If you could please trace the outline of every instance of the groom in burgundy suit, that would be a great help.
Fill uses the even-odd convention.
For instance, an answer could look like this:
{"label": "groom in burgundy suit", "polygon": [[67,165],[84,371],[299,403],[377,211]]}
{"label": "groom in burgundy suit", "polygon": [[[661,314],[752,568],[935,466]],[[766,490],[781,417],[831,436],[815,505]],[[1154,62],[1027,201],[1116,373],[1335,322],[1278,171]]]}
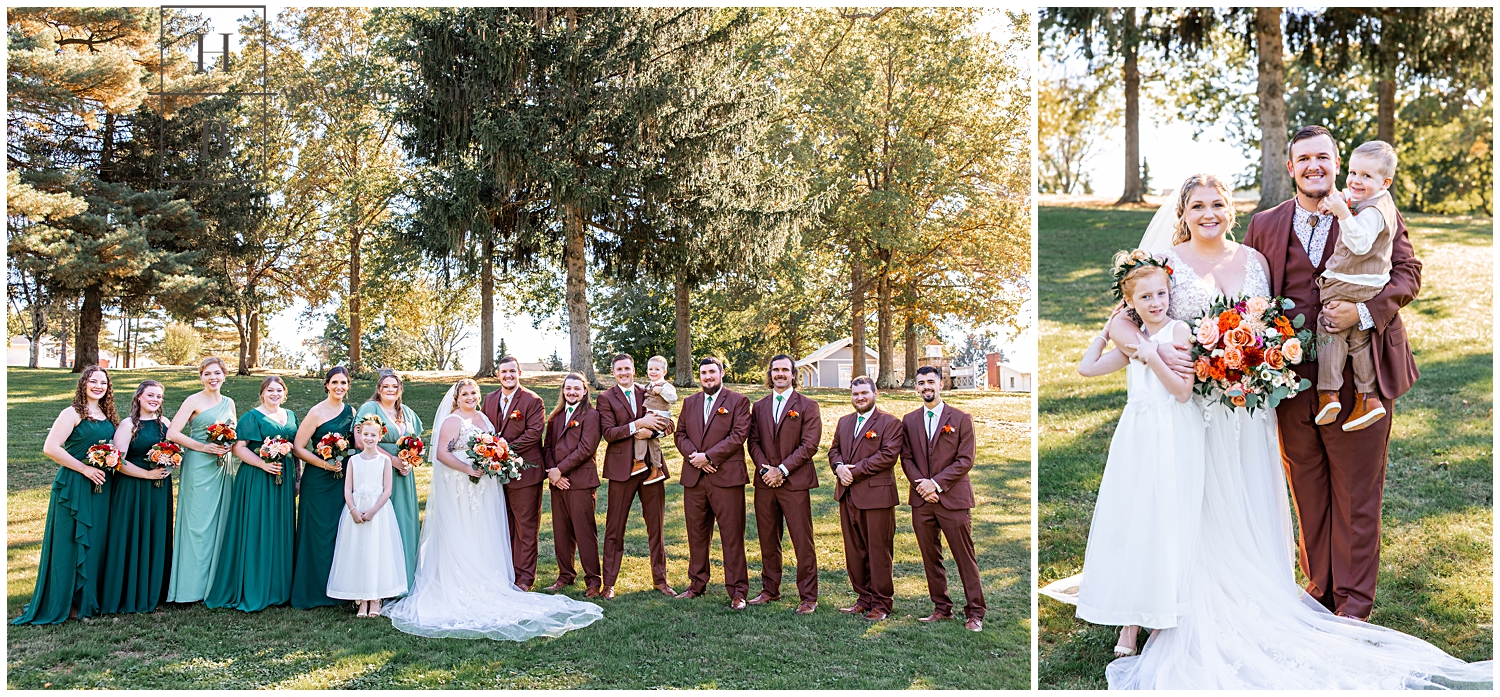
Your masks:
{"label": "groom in burgundy suit", "polygon": [[504,356],[496,366],[502,388],[485,396],[481,410],[495,427],[496,431],[529,466],[522,471],[520,479],[505,484],[506,509],[512,550],[516,586],[525,591],[530,591],[534,585],[538,556],[538,539],[542,506],[542,484],[547,478],[543,466],[542,443],[545,430],[545,411],[542,399],[534,392],[521,386],[519,382],[519,362],[514,356]]}
{"label": "groom in burgundy suit", "polygon": [[[1392,418],[1380,419],[1362,431],[1344,432],[1341,423],[1316,425],[1318,392],[1309,388],[1276,407],[1282,456],[1295,503],[1300,530],[1300,565],[1309,580],[1306,592],[1338,615],[1367,620],[1372,609],[1378,569],[1382,496]],[[1402,220],[1396,220],[1389,281],[1380,295],[1365,303],[1320,302],[1316,282],[1340,235],[1337,219],[1317,212],[1319,202],[1333,191],[1340,166],[1337,143],[1324,127],[1312,126],[1299,130],[1290,143],[1288,167],[1298,192],[1296,198],[1252,217],[1244,243],[1264,254],[1269,264],[1271,293],[1289,298],[1295,306],[1286,313],[1291,318],[1299,314],[1336,332],[1356,325],[1371,329],[1378,395],[1389,415],[1394,401],[1409,389],[1418,376],[1399,310],[1415,298],[1420,288],[1422,263],[1415,257]],[[1341,403],[1354,404],[1352,367],[1345,363]],[[1307,362],[1295,367],[1300,376],[1317,383],[1317,363]]]}

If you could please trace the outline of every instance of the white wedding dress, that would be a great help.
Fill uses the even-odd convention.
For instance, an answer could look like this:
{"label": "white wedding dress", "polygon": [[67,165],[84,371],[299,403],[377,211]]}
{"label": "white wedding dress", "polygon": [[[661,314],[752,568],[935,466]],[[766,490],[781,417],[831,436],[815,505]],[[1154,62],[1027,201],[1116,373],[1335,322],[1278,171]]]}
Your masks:
{"label": "white wedding dress", "polygon": [[[1195,554],[1189,559],[1182,614],[1176,627],[1153,631],[1141,655],[1117,659],[1106,668],[1110,689],[1387,689],[1447,687],[1489,687],[1494,679],[1491,661],[1468,664],[1419,639],[1394,630],[1332,614],[1305,593],[1295,580],[1293,530],[1273,410],[1231,410],[1217,403],[1204,405],[1207,428],[1201,521]],[[1170,313],[1177,319],[1192,320],[1204,314],[1219,290],[1169,250],[1174,271]],[[1248,254],[1243,294],[1270,296],[1268,272],[1254,255]]]}
{"label": "white wedding dress", "polygon": [[[451,637],[522,641],[540,636],[557,636],[602,619],[601,607],[560,595],[522,592],[515,587],[505,503],[501,484],[491,477],[483,477],[475,485],[466,474],[435,461],[420,541],[418,565],[411,593],[382,612],[399,631],[427,637]],[[473,422],[463,421],[459,435],[460,443],[476,431],[494,431],[486,417],[478,413]],[[446,419],[461,418],[441,408],[434,422],[432,454],[441,446],[436,435]],[[461,450],[452,453],[467,463],[468,459]],[[452,390],[442,404],[452,404]]]}

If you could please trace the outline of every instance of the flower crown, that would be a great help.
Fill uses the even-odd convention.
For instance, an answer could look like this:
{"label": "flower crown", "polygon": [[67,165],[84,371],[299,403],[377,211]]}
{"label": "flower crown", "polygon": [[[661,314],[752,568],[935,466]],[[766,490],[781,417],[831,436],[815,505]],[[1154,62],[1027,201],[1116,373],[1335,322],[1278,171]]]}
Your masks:
{"label": "flower crown", "polygon": [[1160,259],[1140,249],[1127,252],[1123,250],[1116,254],[1112,267],[1113,282],[1112,287],[1115,299],[1119,301],[1124,301],[1123,281],[1130,272],[1140,267],[1153,266],[1163,269],[1170,278],[1175,272],[1165,259]]}
{"label": "flower crown", "polygon": [[366,425],[372,424],[379,427],[383,437],[388,431],[383,421],[377,414],[367,414],[356,426],[354,430],[357,431]]}

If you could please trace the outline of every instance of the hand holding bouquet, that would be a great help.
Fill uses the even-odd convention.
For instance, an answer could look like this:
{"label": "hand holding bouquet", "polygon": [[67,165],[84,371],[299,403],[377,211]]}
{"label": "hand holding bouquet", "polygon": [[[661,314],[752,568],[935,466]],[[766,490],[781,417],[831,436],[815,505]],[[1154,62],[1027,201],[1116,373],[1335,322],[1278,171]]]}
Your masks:
{"label": "hand holding bouquet", "polygon": [[417,435],[409,435],[401,438],[398,442],[397,456],[400,462],[404,463],[408,469],[420,465],[425,448],[423,441]]}
{"label": "hand holding bouquet", "polygon": [[[86,463],[106,472],[117,471],[123,459],[123,454],[111,444],[101,440],[99,443],[89,448],[86,455]],[[95,483],[93,487],[93,493],[102,493],[102,483]]]}
{"label": "hand holding bouquet", "polygon": [[349,439],[341,433],[331,432],[320,438],[315,448],[315,453],[326,462],[335,465],[333,473],[336,478],[343,478],[343,463],[351,451]]}
{"label": "hand holding bouquet", "polygon": [[169,478],[172,470],[180,465],[182,461],[182,449],[180,445],[169,441],[162,441],[152,446],[147,455],[147,461],[167,470],[167,476],[162,479],[158,479],[152,484],[159,489],[163,484],[163,479]]}
{"label": "hand holding bouquet", "polygon": [[[230,448],[237,441],[237,434],[233,424],[225,422],[217,422],[207,427],[207,440],[209,444]],[[219,467],[223,467],[227,461],[226,453],[217,455]]]}
{"label": "hand holding bouquet", "polygon": [[[477,432],[469,438],[465,452],[473,464],[483,475],[498,479],[501,485],[520,478],[522,470],[530,467],[522,458],[511,450],[505,440],[493,433]],[[479,477],[470,475],[470,481],[476,484],[480,481]]]}
{"label": "hand holding bouquet", "polygon": [[1281,401],[1311,387],[1311,382],[1297,375],[1292,366],[1315,359],[1314,332],[1304,328],[1304,316],[1289,318],[1283,313],[1294,306],[1291,300],[1279,297],[1252,296],[1236,300],[1220,299],[1213,303],[1206,314],[1195,322],[1191,354],[1196,375],[1194,392],[1232,408],[1243,407],[1253,413],[1257,407],[1275,408]]}
{"label": "hand holding bouquet", "polygon": [[[257,454],[267,463],[274,463],[284,468],[283,460],[292,452],[292,443],[287,439],[280,436],[273,436],[264,441],[259,449]],[[278,470],[274,476],[274,483],[278,485],[283,483],[282,470]]]}

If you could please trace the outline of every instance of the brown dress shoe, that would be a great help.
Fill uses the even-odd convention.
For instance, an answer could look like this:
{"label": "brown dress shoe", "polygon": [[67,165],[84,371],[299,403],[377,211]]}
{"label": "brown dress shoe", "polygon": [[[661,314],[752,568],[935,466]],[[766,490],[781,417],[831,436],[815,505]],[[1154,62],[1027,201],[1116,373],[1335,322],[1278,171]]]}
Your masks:
{"label": "brown dress shoe", "polygon": [[739,597],[731,599],[729,606],[731,610],[742,610],[746,608],[746,599]]}
{"label": "brown dress shoe", "polygon": [[703,595],[703,592],[688,588],[674,597],[677,599],[691,599]]}
{"label": "brown dress shoe", "polygon": [[602,593],[598,587],[588,587],[585,592],[584,597],[589,598],[597,598],[601,597]]}
{"label": "brown dress shoe", "polygon": [[565,582],[560,579],[544,589],[545,591],[554,592],[560,591],[572,585],[572,582]]}
{"label": "brown dress shoe", "polygon": [[809,615],[814,613],[818,604],[813,601],[802,601],[793,612],[799,615]]}
{"label": "brown dress shoe", "polygon": [[878,621],[886,619],[889,615],[886,611],[878,609],[872,609],[864,616],[866,620]]}
{"label": "brown dress shoe", "polygon": [[520,591],[528,593],[532,591],[533,586],[531,584],[519,585],[518,583],[517,587]]}
{"label": "brown dress shoe", "polygon": [[1357,393],[1354,407],[1342,428],[1347,432],[1359,431],[1367,427],[1385,416],[1386,411],[1382,403],[1374,393]]}
{"label": "brown dress shoe", "polygon": [[978,632],[982,631],[982,620],[978,618],[969,618],[965,624],[965,628],[969,631],[974,632]]}
{"label": "brown dress shoe", "polygon": [[601,596],[603,599],[610,600],[615,599],[616,595],[614,587],[612,586],[606,586],[602,592]]}
{"label": "brown dress shoe", "polygon": [[944,620],[950,620],[954,618],[951,613],[946,614],[935,611],[930,615],[922,618],[918,618],[919,622],[929,623]]}
{"label": "brown dress shoe", "polygon": [[1315,419],[1316,425],[1328,425],[1335,422],[1342,408],[1336,391],[1318,391],[1318,409]]}
{"label": "brown dress shoe", "polygon": [[855,605],[838,609],[842,613],[849,613],[862,614],[866,613],[870,610],[869,606],[857,602]]}
{"label": "brown dress shoe", "polygon": [[761,605],[780,600],[779,596],[775,598],[763,590],[756,596],[752,599],[748,601],[748,605]]}
{"label": "brown dress shoe", "polygon": [[665,595],[670,597],[674,597],[678,594],[670,585],[663,581],[662,583],[655,585],[654,588]]}

